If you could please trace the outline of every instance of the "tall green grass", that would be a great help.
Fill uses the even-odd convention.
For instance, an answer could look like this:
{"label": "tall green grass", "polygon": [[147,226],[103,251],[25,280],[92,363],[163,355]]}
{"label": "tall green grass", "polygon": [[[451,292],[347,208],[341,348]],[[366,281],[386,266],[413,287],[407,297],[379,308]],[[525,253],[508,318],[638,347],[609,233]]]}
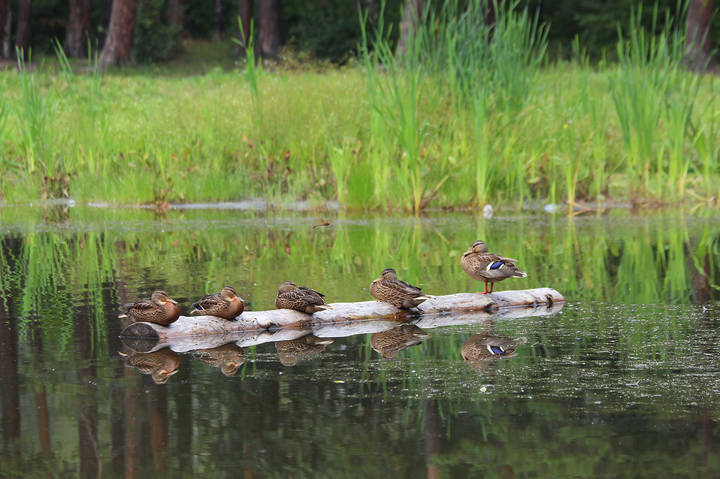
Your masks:
{"label": "tall green grass", "polygon": [[[288,69],[263,67],[249,47],[241,75],[217,69],[191,76],[123,72],[97,73],[92,51],[87,65],[65,60],[58,49],[59,61],[40,68],[0,73],[5,115],[1,163],[11,174],[0,177],[0,196],[11,202],[67,193],[76,200],[121,203],[153,203],[234,200],[261,196],[281,206],[296,200],[310,200],[317,205],[335,199],[348,209],[415,212],[436,208],[476,208],[488,203],[515,206],[531,203],[566,203],[571,213],[578,202],[717,203],[714,186],[720,179],[720,132],[714,78],[684,71],[682,61],[684,34],[681,20],[671,21],[655,10],[659,34],[644,30],[634,12],[630,30],[620,33],[616,63],[591,64],[577,42],[573,60],[550,64],[546,57],[548,26],[539,24],[536,14],[505,2],[496,5],[496,24],[492,28],[484,23],[484,2],[473,0],[461,9],[458,2],[447,1],[427,10],[413,31],[403,58],[396,56],[387,25],[367,27],[362,13],[363,39],[357,63],[330,71],[316,71],[310,66]],[[46,176],[63,187],[48,188]]]}

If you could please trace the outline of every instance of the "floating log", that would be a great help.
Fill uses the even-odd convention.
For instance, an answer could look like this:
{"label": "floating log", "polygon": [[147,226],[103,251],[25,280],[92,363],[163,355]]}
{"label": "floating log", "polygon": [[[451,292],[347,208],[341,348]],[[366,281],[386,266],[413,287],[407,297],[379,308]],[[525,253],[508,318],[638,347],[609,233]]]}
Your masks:
{"label": "floating log", "polygon": [[242,348],[270,342],[276,342],[297,339],[311,334],[319,338],[340,338],[363,334],[371,334],[390,330],[402,324],[412,324],[424,330],[441,327],[478,324],[491,320],[535,316],[548,316],[561,310],[565,303],[559,302],[551,305],[542,305],[531,308],[504,308],[494,313],[475,311],[440,315],[436,314],[416,317],[405,322],[394,320],[377,320],[319,323],[300,328],[290,327],[277,330],[259,330],[239,332],[224,335],[186,336],[161,339],[157,338],[123,337],[124,344],[136,352],[152,352],[168,347],[179,354],[199,349],[212,349],[231,342]]}
{"label": "floating log", "polygon": [[564,302],[563,296],[552,288],[539,288],[537,289],[504,291],[490,294],[470,293],[463,293],[441,296],[435,296],[420,304],[417,310],[400,310],[387,303],[372,301],[349,303],[331,303],[332,308],[310,315],[291,310],[283,309],[264,311],[246,311],[233,321],[211,316],[182,316],[176,321],[168,326],[144,322],[137,322],[130,325],[120,334],[124,337],[145,338],[156,341],[166,341],[183,337],[210,336],[215,337],[217,341],[222,341],[224,336],[255,331],[272,333],[283,328],[306,328],[339,323],[346,324],[358,321],[377,320],[407,320],[419,317],[443,315],[475,311],[490,314],[506,308],[525,307],[534,308],[553,305]]}

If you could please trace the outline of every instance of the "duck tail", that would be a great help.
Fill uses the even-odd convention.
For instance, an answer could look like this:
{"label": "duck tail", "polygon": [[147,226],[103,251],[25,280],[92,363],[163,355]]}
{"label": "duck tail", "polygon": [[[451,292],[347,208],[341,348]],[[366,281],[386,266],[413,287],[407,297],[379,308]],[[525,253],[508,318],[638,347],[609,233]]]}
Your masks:
{"label": "duck tail", "polygon": [[519,269],[515,271],[514,276],[517,277],[523,278],[527,277],[527,273]]}
{"label": "duck tail", "polygon": [[118,315],[118,318],[121,319],[127,318],[129,316],[125,313],[121,313],[123,314]]}

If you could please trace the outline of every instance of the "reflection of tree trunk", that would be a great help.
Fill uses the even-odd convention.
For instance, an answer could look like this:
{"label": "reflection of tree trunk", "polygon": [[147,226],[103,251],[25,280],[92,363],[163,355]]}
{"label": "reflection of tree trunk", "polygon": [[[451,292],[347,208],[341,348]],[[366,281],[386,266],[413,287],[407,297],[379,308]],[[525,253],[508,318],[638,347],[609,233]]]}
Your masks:
{"label": "reflection of tree trunk", "polygon": [[92,345],[92,333],[90,327],[89,301],[86,296],[84,304],[75,319],[75,336],[77,347],[76,356],[78,381],[82,389],[78,392],[77,399],[78,429],[80,465],[81,477],[89,478],[100,477],[100,466],[98,444],[98,406],[95,388],[91,386],[95,381],[97,376]]}
{"label": "reflection of tree trunk", "polygon": [[[164,385],[149,384],[145,387],[150,391],[146,396],[149,415],[150,429],[150,446],[153,458],[156,468],[160,470],[163,476],[167,476],[167,463],[166,458],[168,425],[167,414],[167,391]],[[151,382],[147,377],[146,381]]]}
{"label": "reflection of tree trunk", "polygon": [[278,55],[280,48],[280,0],[264,0],[257,3],[257,7],[259,28],[258,31],[258,43],[260,55],[264,58],[271,58]]}
{"label": "reflection of tree trunk", "polygon": [[4,442],[6,451],[14,439],[19,439],[20,433],[20,409],[18,383],[18,352],[16,330],[13,317],[11,313],[11,308],[5,310],[2,299],[0,299],[0,376],[2,404],[2,414]]}
{"label": "reflection of tree trunk", "polygon": [[425,415],[424,427],[425,447],[427,467],[427,475],[428,479],[436,479],[440,477],[438,465],[433,464],[433,457],[440,452],[440,422],[438,410],[438,405],[436,400],[424,400],[423,403],[424,417]]}
{"label": "reflection of tree trunk", "polygon": [[[38,418],[37,419],[38,437],[41,445],[43,454],[46,459],[49,459],[51,455],[51,447],[49,425],[49,417],[46,391],[44,382],[40,382],[36,389],[35,398]],[[44,353],[42,345],[41,330],[38,326],[33,332],[32,341],[33,361],[34,369],[37,370],[44,368]]]}
{"label": "reflection of tree trunk", "polygon": [[250,35],[251,21],[253,13],[253,0],[238,0],[238,14],[240,19],[241,29],[238,33],[238,40],[239,44],[236,45],[235,52],[238,55],[245,55],[245,46],[249,43]]}
{"label": "reflection of tree trunk", "polygon": [[[188,363],[188,366],[179,369],[175,383],[178,398],[183,398],[183,400],[176,401],[177,417],[177,426],[175,435],[177,443],[176,446],[178,451],[192,451],[192,445],[193,425],[192,402],[192,390],[191,375],[192,365]],[[186,472],[190,477],[194,476],[192,458],[190,454],[178,454],[179,465],[179,469]]]}
{"label": "reflection of tree trunk", "polygon": [[[116,305],[112,304],[107,307],[110,312],[106,318],[109,356],[114,359],[114,364],[112,376],[113,380],[110,385],[110,424],[111,446],[111,468],[113,477],[121,477],[124,469],[124,439],[125,411],[121,383],[124,376],[124,367],[123,362],[119,360],[120,342],[118,338],[122,329],[121,321],[117,320],[114,311]],[[127,298],[126,287],[115,279],[116,288],[121,301]]]}
{"label": "reflection of tree trunk", "polygon": [[66,34],[64,46],[67,56],[76,58],[83,57],[88,53],[86,49],[91,26],[91,4],[90,0],[70,0],[70,11],[68,24],[66,30]]}
{"label": "reflection of tree trunk", "polygon": [[124,368],[124,381],[125,385],[124,394],[125,428],[125,447],[124,449],[125,479],[131,479],[135,477],[136,467],[140,458],[139,453],[139,446],[141,439],[140,421],[138,416],[139,412],[137,403],[141,398],[141,379],[136,372],[129,368]]}
{"label": "reflection of tree trunk", "polygon": [[711,22],[713,10],[713,0],[691,0],[688,5],[686,25],[687,36],[686,39],[686,56],[689,67],[695,70],[701,70],[705,68],[710,60],[711,38]]}
{"label": "reflection of tree trunk", "polygon": [[422,16],[422,9],[423,7],[422,0],[404,0],[403,11],[400,27],[400,35],[396,49],[396,56],[401,57],[407,53],[408,43],[411,39],[412,31],[418,26]]}
{"label": "reflection of tree trunk", "polygon": [[18,7],[18,20],[16,34],[16,47],[22,50],[24,58],[28,58],[30,34],[30,24],[31,0],[19,0]]}

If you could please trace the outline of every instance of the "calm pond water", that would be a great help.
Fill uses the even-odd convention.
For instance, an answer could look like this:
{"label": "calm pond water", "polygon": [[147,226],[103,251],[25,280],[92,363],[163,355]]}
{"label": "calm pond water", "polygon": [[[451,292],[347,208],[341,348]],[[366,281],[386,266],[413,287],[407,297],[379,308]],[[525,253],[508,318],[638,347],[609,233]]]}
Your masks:
{"label": "calm pond water", "polygon": [[[0,208],[0,379],[2,410],[0,477],[408,477],[718,477],[720,463],[720,218],[658,213],[643,218],[621,210],[604,217],[566,219],[547,215],[486,218],[442,213],[421,219],[331,216],[323,227],[319,215],[205,210],[173,211],[162,217],[148,211],[85,208],[4,208]],[[278,284],[289,278],[324,292],[329,302],[369,300],[368,284],[387,266],[433,295],[480,289],[459,267],[459,256],[479,237],[493,250],[517,258],[529,277],[498,284],[497,290],[551,286],[567,296],[565,307],[522,318],[520,314],[445,318],[445,326],[428,321],[402,325],[367,323],[365,333],[327,339],[320,330],[294,341],[272,342],[289,336],[228,338],[235,341],[216,350],[132,352],[144,346],[120,341],[119,305],[162,287],[185,307],[202,295],[232,284],[252,309],[272,309]],[[466,355],[486,350],[488,344],[504,347],[506,354],[497,361]],[[170,378],[157,372],[162,369],[176,371]]]}

